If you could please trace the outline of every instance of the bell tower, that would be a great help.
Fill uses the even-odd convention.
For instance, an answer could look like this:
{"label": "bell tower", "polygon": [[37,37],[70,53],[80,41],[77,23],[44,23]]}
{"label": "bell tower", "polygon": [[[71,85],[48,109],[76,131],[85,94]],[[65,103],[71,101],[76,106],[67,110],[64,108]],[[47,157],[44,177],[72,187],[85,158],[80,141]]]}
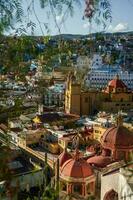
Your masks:
{"label": "bell tower", "polygon": [[73,114],[80,115],[81,109],[81,84],[77,82],[76,78],[76,74],[72,72],[70,73],[69,73],[66,84],[65,99],[65,112],[68,113]]}

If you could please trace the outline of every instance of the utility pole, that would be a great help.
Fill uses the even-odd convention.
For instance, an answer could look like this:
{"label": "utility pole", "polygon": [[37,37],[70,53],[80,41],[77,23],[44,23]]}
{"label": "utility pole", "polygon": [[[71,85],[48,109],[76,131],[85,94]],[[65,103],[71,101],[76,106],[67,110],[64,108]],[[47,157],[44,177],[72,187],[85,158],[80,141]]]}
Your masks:
{"label": "utility pole", "polygon": [[45,159],[43,165],[43,179],[42,192],[44,192],[46,188],[47,184],[47,176],[46,172],[47,164],[47,153],[45,153]]}
{"label": "utility pole", "polygon": [[59,158],[58,158],[56,163],[55,174],[55,188],[57,192],[57,199],[59,200]]}

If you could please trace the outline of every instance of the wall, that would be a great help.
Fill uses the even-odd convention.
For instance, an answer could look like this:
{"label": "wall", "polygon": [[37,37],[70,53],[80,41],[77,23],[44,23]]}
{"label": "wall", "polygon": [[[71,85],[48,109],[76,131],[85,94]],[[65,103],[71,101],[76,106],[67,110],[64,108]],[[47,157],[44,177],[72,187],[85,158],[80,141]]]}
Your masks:
{"label": "wall", "polygon": [[[120,170],[119,181],[119,195],[120,193],[119,199],[122,200],[122,199],[125,200],[129,200],[133,199],[133,177],[132,172],[129,171],[129,174],[127,170],[126,174],[122,169]],[[124,176],[123,173],[123,171],[124,172]]]}
{"label": "wall", "polygon": [[117,93],[113,94],[112,92],[111,96],[111,100],[116,102],[120,101],[118,102],[128,102],[132,101],[132,94],[126,93]]}
{"label": "wall", "polygon": [[103,133],[108,129],[99,125],[93,125],[93,138],[99,141],[100,142],[101,137],[103,134]]}
{"label": "wall", "polygon": [[106,193],[111,190],[113,189],[114,190],[117,192],[118,192],[118,187],[119,173],[117,172],[113,174],[112,172],[110,175],[101,176],[101,200],[103,200]]}
{"label": "wall", "polygon": [[73,114],[80,115],[80,110],[81,112],[80,107],[80,96],[81,90],[80,85],[76,84],[74,85],[72,84],[70,88],[69,95],[69,101],[70,105],[67,106],[71,109],[70,110],[69,112]]}
{"label": "wall", "polygon": [[61,138],[59,138],[58,143],[61,149],[62,150],[63,150],[67,147],[68,143],[68,140],[64,140]]}
{"label": "wall", "polygon": [[127,103],[123,102],[102,102],[101,106],[101,110],[111,112],[115,112],[115,113],[121,110],[126,111],[128,111],[133,108],[133,102],[125,102]]}
{"label": "wall", "polygon": [[95,92],[91,91],[90,91],[88,92],[82,92],[81,97],[81,115],[90,115],[97,111],[98,110],[99,110],[101,95],[101,93],[94,91]]}

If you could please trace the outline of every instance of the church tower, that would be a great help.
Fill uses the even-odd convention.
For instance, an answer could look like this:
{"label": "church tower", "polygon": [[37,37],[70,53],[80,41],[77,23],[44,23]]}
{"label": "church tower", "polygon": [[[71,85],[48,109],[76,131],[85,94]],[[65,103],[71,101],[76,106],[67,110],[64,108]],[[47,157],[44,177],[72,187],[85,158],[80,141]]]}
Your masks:
{"label": "church tower", "polygon": [[66,83],[65,100],[65,111],[66,113],[70,113],[78,115],[82,114],[81,113],[81,84],[77,82],[76,78],[76,74],[72,72],[70,73],[69,73]]}

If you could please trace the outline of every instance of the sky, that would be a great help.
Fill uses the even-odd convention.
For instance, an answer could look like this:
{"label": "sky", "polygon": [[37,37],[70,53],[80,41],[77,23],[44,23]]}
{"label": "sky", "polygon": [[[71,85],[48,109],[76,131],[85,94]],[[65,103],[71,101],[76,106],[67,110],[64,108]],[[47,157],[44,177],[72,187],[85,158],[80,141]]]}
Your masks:
{"label": "sky", "polygon": [[[133,30],[133,0],[109,0],[111,1],[112,9],[112,14],[113,20],[112,18],[112,23],[107,24],[106,31],[107,32],[114,32],[129,31]],[[87,34],[91,32],[98,32],[103,31],[103,27],[101,27],[93,23],[90,28],[90,25],[87,20],[83,20],[84,9],[85,7],[84,0],[80,0],[83,1],[82,6],[78,7],[79,6],[75,7],[75,9],[73,17],[67,17],[67,18],[61,27],[61,33],[70,34]],[[36,29],[35,27],[34,34],[37,35],[48,34],[44,26],[44,23],[48,24],[49,30],[49,34],[54,35],[59,34],[59,30],[58,29],[56,25],[55,27],[55,22],[54,18],[56,18],[56,21],[60,27],[61,20],[63,15],[56,13],[56,16],[53,16],[49,17],[48,13],[49,9],[41,9],[38,0],[35,0],[35,14],[31,8],[30,19],[30,20],[34,22],[36,25]],[[25,12],[25,19],[22,26],[26,27],[25,26],[25,25],[29,19],[27,17],[26,10],[30,3],[30,1],[28,0],[23,0],[23,5]],[[27,29],[27,30],[30,35],[30,30]],[[40,23],[39,25],[38,20],[39,18]]]}

